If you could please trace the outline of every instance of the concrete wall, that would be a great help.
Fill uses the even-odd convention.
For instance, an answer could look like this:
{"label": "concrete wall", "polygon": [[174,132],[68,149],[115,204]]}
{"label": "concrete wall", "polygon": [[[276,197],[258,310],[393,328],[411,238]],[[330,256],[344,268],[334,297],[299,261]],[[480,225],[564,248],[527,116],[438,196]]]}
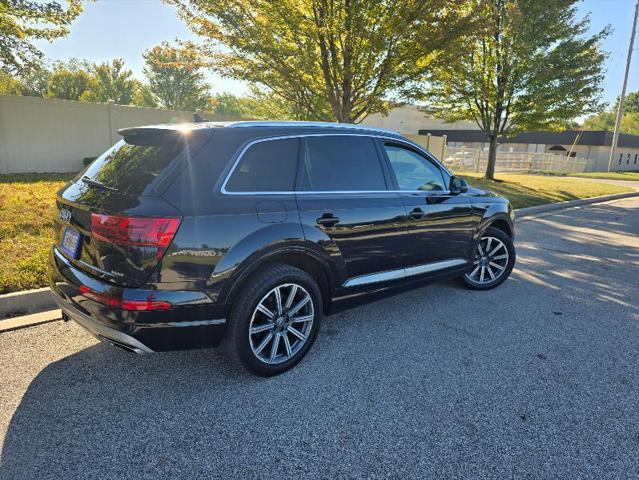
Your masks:
{"label": "concrete wall", "polygon": [[[192,121],[192,113],[167,110],[82,102],[54,99],[0,95],[0,173],[41,172],[75,172],[81,170],[83,158],[98,156],[121,138],[116,132],[121,128],[150,124]],[[225,118],[214,118],[209,114],[204,114],[209,120],[225,120]]]}

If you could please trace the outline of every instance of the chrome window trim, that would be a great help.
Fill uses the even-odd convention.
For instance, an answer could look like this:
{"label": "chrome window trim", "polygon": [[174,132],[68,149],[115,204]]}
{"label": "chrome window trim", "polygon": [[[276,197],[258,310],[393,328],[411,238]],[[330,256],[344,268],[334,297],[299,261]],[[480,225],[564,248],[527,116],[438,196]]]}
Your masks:
{"label": "chrome window trim", "polygon": [[448,260],[428,263],[414,266],[370,274],[354,277],[344,282],[343,287],[351,287],[376,283],[398,279],[411,277],[417,275],[441,270],[454,267],[469,264],[467,260],[459,258]]}
{"label": "chrome window trim", "polygon": [[240,192],[228,191],[226,188],[228,182],[248,149],[258,143],[270,141],[298,138],[334,136],[360,136],[396,142],[415,149],[434,162],[436,166],[452,176],[451,172],[433,156],[419,145],[401,137],[396,137],[371,133],[342,133],[334,132],[332,133],[305,133],[279,136],[258,138],[250,141],[243,146],[236,157],[221,186],[220,192],[225,195],[310,195],[333,194],[351,194],[374,193],[401,193],[435,195],[450,194],[450,190],[440,191],[427,191],[379,190],[326,191],[260,191]]}

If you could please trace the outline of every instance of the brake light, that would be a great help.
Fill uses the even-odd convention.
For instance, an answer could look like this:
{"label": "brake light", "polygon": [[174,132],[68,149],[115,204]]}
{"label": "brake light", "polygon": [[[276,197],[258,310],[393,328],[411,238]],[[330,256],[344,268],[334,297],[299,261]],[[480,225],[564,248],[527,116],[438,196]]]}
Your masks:
{"label": "brake light", "polygon": [[81,285],[79,288],[81,294],[99,303],[124,310],[133,311],[167,310],[171,308],[171,304],[166,301],[159,301],[155,299],[155,295],[149,295],[146,300],[124,300],[120,298],[98,292],[85,285]]}
{"label": "brake light", "polygon": [[134,246],[145,246],[161,248],[166,248],[172,240],[180,224],[180,218],[170,217],[164,218],[117,216],[91,213],[92,237],[105,241],[113,243]]}

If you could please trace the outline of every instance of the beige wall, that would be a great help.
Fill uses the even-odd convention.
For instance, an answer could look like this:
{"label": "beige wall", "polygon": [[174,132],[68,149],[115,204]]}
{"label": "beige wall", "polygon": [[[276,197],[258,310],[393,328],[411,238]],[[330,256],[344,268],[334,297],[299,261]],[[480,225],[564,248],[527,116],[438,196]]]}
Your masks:
{"label": "beige wall", "polygon": [[418,134],[419,129],[450,129],[454,130],[463,129],[478,129],[477,125],[472,122],[464,122],[446,123],[440,120],[429,117],[415,105],[406,105],[391,110],[387,116],[379,114],[370,115],[361,123],[364,125],[392,130],[405,134]]}
{"label": "beige wall", "polygon": [[[86,157],[98,156],[121,138],[116,132],[120,128],[152,124],[192,121],[192,113],[176,111],[52,99],[0,95],[0,173],[41,172],[77,172],[83,167],[82,160]],[[222,118],[212,118],[210,114],[204,114],[209,120],[225,120]]]}
{"label": "beige wall", "polygon": [[414,142],[418,144],[428,151],[434,156],[441,161],[443,161],[446,155],[446,136],[418,135],[412,135],[406,134],[405,136]]}

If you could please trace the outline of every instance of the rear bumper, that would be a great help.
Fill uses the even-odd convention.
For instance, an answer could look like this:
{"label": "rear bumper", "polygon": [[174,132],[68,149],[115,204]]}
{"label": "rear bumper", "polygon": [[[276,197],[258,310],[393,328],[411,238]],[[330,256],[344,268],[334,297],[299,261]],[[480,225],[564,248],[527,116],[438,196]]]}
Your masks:
{"label": "rear bumper", "polygon": [[[154,285],[149,286],[150,290],[118,287],[104,282],[74,267],[54,246],[49,261],[49,283],[54,298],[64,313],[94,336],[120,347],[138,353],[212,347],[220,345],[226,328],[226,319],[229,310],[228,306],[215,304],[203,293],[192,291],[181,291],[154,289]],[[168,300],[174,307],[168,310],[156,311],[127,311],[99,303],[80,294],[80,285],[85,285],[96,291],[129,298],[139,298],[151,293],[159,300]]]}
{"label": "rear bumper", "polygon": [[139,354],[146,353],[153,353],[151,349],[133,337],[123,332],[109,327],[101,323],[73,307],[71,303],[66,301],[58,295],[55,294],[52,296],[61,309],[63,313],[67,315],[69,319],[73,320],[88,331],[92,335],[99,339],[113,344]]}

